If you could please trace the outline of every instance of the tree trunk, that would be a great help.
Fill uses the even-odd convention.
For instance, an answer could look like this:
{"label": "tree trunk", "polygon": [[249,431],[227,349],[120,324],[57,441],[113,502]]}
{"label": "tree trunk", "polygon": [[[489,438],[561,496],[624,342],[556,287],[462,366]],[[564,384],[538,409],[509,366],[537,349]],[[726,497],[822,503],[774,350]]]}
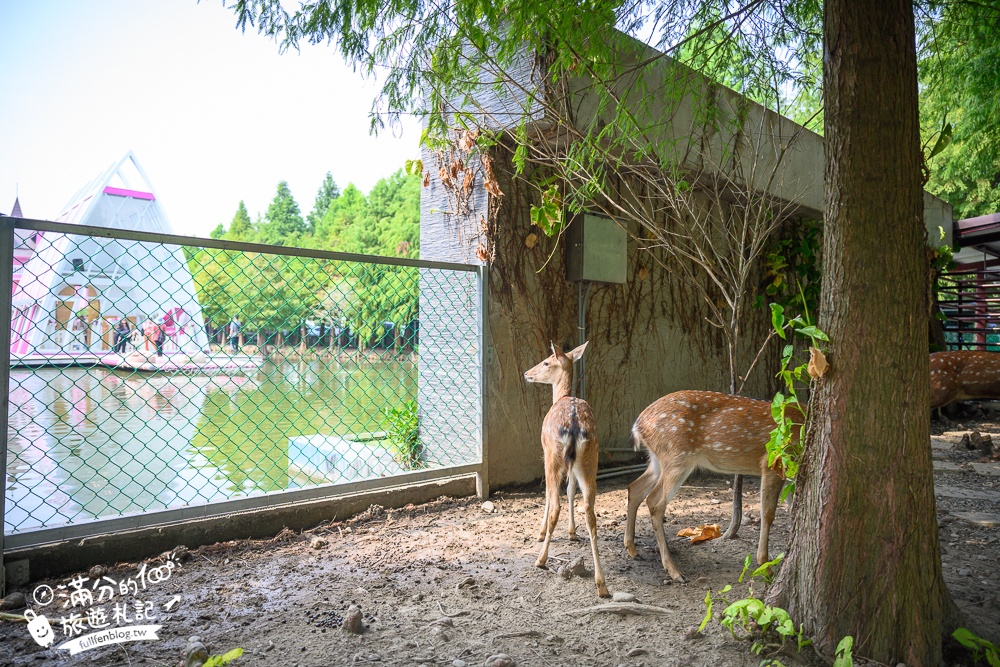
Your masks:
{"label": "tree trunk", "polygon": [[830,369],[818,388],[794,505],[790,550],[771,595],[829,656],[842,636],[853,635],[857,653],[886,664],[937,665],[941,659],[944,608],[949,600],[942,578],[929,437],[929,375],[927,345],[927,273],[923,225],[913,4],[908,0],[827,0],[825,7],[824,81],[825,91],[825,215],[820,326],[830,335]]}

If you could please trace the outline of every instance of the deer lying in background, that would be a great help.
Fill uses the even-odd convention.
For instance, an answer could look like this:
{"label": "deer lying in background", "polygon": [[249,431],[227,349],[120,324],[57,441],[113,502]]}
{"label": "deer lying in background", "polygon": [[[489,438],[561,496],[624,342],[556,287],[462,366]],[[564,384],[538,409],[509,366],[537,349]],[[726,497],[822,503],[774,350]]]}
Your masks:
{"label": "deer lying in background", "polygon": [[535,566],[544,567],[547,561],[550,541],[560,514],[560,486],[564,475],[568,476],[569,540],[576,540],[574,505],[577,482],[581,488],[593,555],[596,585],[599,597],[609,597],[598,553],[594,504],[596,493],[596,476],[598,465],[597,425],[592,409],[586,401],[570,396],[573,378],[573,362],[581,358],[587,345],[585,343],[566,354],[551,344],[553,354],[533,368],[524,373],[525,381],[553,385],[553,403],[543,421],[541,432],[541,440],[544,456],[546,503],[539,540],[544,542]]}
{"label": "deer lying in background", "polygon": [[[636,451],[645,446],[649,453],[649,465],[646,471],[629,486],[624,544],[633,559],[637,554],[634,540],[637,509],[644,499],[647,503],[663,566],[675,581],[685,581],[669,553],[664,532],[664,510],[688,476],[697,468],[728,474],[761,476],[761,529],[757,553],[758,564],[767,562],[769,532],[783,484],[783,475],[767,466],[766,444],[775,425],[769,402],[707,391],[679,391],[660,398],[641,412],[632,429],[632,441]],[[799,424],[802,420],[800,413],[787,415]]]}
{"label": "deer lying in background", "polygon": [[955,351],[935,352],[930,355],[930,401],[932,409],[942,407],[956,400],[979,399],[1000,399],[1000,354],[992,352],[963,350]]}

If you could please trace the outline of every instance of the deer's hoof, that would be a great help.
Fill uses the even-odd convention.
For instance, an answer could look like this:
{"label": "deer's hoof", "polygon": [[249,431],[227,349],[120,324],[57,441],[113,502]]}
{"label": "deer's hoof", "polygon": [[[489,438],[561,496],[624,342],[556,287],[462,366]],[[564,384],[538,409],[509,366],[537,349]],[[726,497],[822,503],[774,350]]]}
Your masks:
{"label": "deer's hoof", "polygon": [[576,531],[571,531],[569,534],[569,541],[578,541],[579,539],[577,535]]}
{"label": "deer's hoof", "polygon": [[638,553],[636,548],[634,544],[625,544],[626,548],[631,558],[638,559]]}
{"label": "deer's hoof", "polygon": [[600,581],[597,586],[598,596],[601,598],[607,598],[612,597],[605,583]]}
{"label": "deer's hoof", "polygon": [[535,566],[539,568],[546,568],[547,558],[539,557],[536,561]]}

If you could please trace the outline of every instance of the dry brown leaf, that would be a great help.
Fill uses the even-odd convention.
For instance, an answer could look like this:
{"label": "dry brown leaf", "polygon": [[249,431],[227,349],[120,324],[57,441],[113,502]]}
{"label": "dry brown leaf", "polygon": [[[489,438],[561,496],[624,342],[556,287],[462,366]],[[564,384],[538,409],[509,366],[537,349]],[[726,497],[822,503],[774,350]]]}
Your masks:
{"label": "dry brown leaf", "polygon": [[430,175],[429,171],[425,171],[424,173],[423,184],[422,182],[423,187],[428,187],[430,184]]}
{"label": "dry brown leaf", "polygon": [[466,171],[465,176],[463,182],[462,188],[466,193],[470,192],[473,184],[474,177],[472,171]]}
{"label": "dry brown leaf", "polygon": [[715,539],[721,537],[720,524],[707,524],[705,525],[699,525],[694,528],[685,528],[678,532],[676,536],[685,537],[689,537],[691,542],[694,543]]}
{"label": "dry brown leaf", "polygon": [[492,168],[492,162],[488,155],[484,154],[480,156],[483,169],[484,188],[491,196],[504,196],[495,178]]}
{"label": "dry brown leaf", "polygon": [[640,267],[637,273],[637,279],[640,281],[644,281],[648,278],[649,274],[649,269],[644,266],[640,266]]}
{"label": "dry brown leaf", "polygon": [[479,134],[479,130],[472,131],[464,131],[461,136],[458,143],[460,149],[467,152],[471,150],[475,144]]}
{"label": "dry brown leaf", "polygon": [[535,233],[529,233],[524,242],[526,247],[531,250],[537,243],[538,238]]}
{"label": "dry brown leaf", "polygon": [[443,165],[439,170],[439,177],[443,186],[447,187],[451,184],[451,176],[448,170]]}
{"label": "dry brown leaf", "polygon": [[821,378],[825,374],[829,367],[824,354],[818,348],[810,347],[810,358],[807,369],[808,374],[815,379]]}
{"label": "dry brown leaf", "polygon": [[486,248],[483,244],[479,244],[476,253],[477,258],[482,262],[489,264],[490,260],[489,254]]}

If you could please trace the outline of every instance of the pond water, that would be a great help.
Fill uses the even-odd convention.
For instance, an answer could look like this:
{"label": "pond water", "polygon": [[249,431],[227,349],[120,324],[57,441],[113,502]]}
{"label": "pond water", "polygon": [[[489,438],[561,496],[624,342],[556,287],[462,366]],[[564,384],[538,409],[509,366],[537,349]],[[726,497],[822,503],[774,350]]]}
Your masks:
{"label": "pond water", "polygon": [[[386,430],[383,411],[416,397],[416,367],[412,362],[347,362],[313,361],[266,363],[255,373],[231,376],[154,375],[79,368],[11,371],[5,529],[8,533],[227,499],[399,472],[385,442],[376,439],[357,442],[352,435]],[[365,466],[345,472],[341,464],[346,454]]]}

